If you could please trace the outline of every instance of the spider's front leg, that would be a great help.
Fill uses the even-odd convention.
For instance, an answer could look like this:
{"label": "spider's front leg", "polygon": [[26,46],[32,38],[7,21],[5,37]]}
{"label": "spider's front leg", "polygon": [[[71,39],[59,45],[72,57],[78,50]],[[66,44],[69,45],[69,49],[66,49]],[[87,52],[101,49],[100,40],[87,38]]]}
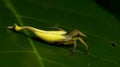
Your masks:
{"label": "spider's front leg", "polygon": [[73,44],[74,42],[73,54],[75,52],[76,44],[77,46],[76,41],[79,40],[86,48],[86,50],[88,50],[88,46],[84,40],[82,38],[78,37],[77,36],[77,35],[85,37],[86,37],[88,36],[78,30],[73,30],[72,32],[68,34],[68,35],[72,37],[74,41]]}
{"label": "spider's front leg", "polygon": [[87,38],[87,35],[86,35],[80,31],[78,30],[74,30],[68,34],[69,36],[73,37],[79,35]]}
{"label": "spider's front leg", "polygon": [[74,47],[73,45],[73,50],[71,54],[72,55],[76,52],[77,42],[76,44],[77,38],[73,38],[73,43]]}
{"label": "spider's front leg", "polygon": [[88,46],[84,40],[82,38],[78,37],[79,38],[75,37],[77,38],[73,38],[73,46],[74,44],[73,50],[71,54],[72,55],[76,52],[77,42],[76,41],[78,40],[85,46],[87,51],[88,51]]}
{"label": "spider's front leg", "polygon": [[88,36],[78,30],[73,30],[72,32],[68,34],[70,36],[75,39],[74,40],[74,41],[78,40],[83,44],[84,44],[87,50],[88,50],[88,46],[85,41],[81,38],[79,37],[74,38],[74,37],[78,35],[85,37],[86,37]]}
{"label": "spider's front leg", "polygon": [[79,37],[78,39],[86,48],[88,51],[88,46],[85,41],[81,38]]}
{"label": "spider's front leg", "polygon": [[73,39],[68,41],[62,42],[61,43],[65,44],[63,45],[68,45],[73,44],[73,49],[70,55],[72,55],[76,52],[77,42],[76,44],[77,38],[73,38]]}

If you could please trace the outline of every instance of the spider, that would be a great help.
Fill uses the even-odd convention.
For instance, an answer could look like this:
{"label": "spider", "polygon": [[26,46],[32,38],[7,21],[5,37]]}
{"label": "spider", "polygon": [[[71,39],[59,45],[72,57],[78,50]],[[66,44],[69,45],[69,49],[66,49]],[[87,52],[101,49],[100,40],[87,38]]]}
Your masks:
{"label": "spider", "polygon": [[8,29],[11,29],[16,31],[27,30],[31,31],[39,38],[46,42],[51,43],[56,43],[60,44],[67,45],[73,44],[73,47],[71,55],[72,55],[76,52],[77,42],[75,41],[79,40],[86,48],[88,51],[88,45],[86,43],[81,37],[82,36],[86,38],[87,38],[87,35],[84,34],[78,30],[74,30],[71,32],[67,34],[68,33],[64,30],[58,27],[53,27],[51,28],[55,28],[59,30],[50,31],[46,31],[41,29],[39,29],[29,26],[19,26],[16,24],[12,25],[14,26],[9,26]]}

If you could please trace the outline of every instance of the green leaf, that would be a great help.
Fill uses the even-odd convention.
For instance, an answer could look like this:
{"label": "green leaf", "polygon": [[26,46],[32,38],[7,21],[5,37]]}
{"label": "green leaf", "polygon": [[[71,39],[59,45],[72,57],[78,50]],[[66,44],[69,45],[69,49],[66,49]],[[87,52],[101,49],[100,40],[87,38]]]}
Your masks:
{"label": "green leaf", "polygon": [[[61,1],[55,0],[1,0],[0,3],[0,10],[1,8],[0,15],[0,63],[0,67],[120,67],[120,52],[119,54],[120,48],[120,36],[119,38],[120,30],[120,24],[116,17],[114,16],[109,12],[105,9],[98,5],[95,1],[91,0],[73,0],[75,1],[69,0],[59,0]],[[73,48],[68,46],[68,47],[64,46],[60,47],[56,46],[52,46],[48,44],[42,42],[31,38],[26,36],[31,36],[31,32],[27,31],[24,31],[20,33],[19,32],[17,33],[13,31],[7,29],[7,27],[14,24],[15,23],[16,23],[22,26],[32,26],[41,29],[48,29],[49,27],[57,25],[69,32],[75,29],[78,29],[84,33],[86,33],[88,37],[87,39],[87,43],[89,47],[88,54],[89,55],[86,55],[83,48],[81,43],[79,41],[76,53],[72,56],[70,56],[70,53],[72,49]]]}

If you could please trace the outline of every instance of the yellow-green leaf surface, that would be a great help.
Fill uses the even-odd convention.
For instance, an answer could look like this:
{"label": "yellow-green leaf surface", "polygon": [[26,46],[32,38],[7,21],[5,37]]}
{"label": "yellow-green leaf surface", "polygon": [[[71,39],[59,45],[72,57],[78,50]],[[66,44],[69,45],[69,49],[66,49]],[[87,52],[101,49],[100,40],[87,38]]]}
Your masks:
{"label": "yellow-green leaf surface", "polygon": [[[120,48],[120,24],[118,20],[108,11],[104,8],[103,8],[94,1],[92,0],[0,0],[0,67],[120,67],[120,52],[119,54]],[[70,56],[70,53],[72,49],[72,46],[67,46],[69,47],[63,46],[54,46],[55,44],[50,45],[42,42],[38,40],[30,38],[29,36],[32,36],[31,32],[27,31],[17,32],[12,31],[7,29],[7,27],[14,24],[15,23],[16,23],[22,26],[32,26],[40,29],[44,29],[48,30],[50,26],[51,27],[56,25],[64,29],[69,32],[75,29],[78,29],[84,33],[88,35],[87,42],[87,43],[89,47],[88,54],[89,55],[85,54],[84,49],[82,44],[78,41],[78,45],[76,53],[72,56]]]}

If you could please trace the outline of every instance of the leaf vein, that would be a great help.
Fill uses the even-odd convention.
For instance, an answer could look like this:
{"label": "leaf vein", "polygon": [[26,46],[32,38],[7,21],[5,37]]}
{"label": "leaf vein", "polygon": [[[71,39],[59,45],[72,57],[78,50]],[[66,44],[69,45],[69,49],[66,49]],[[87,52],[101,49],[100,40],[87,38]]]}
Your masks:
{"label": "leaf vein", "polygon": [[[23,26],[24,26],[24,25],[21,19],[20,18],[19,12],[18,14],[17,12],[10,1],[11,0],[3,0],[8,9],[10,9],[12,11],[20,25]],[[33,49],[34,53],[38,59],[41,67],[45,67],[43,62],[42,58],[36,48],[34,44],[30,38],[28,38],[28,40],[31,45]],[[26,35],[28,35],[30,34],[26,31],[24,31]]]}

